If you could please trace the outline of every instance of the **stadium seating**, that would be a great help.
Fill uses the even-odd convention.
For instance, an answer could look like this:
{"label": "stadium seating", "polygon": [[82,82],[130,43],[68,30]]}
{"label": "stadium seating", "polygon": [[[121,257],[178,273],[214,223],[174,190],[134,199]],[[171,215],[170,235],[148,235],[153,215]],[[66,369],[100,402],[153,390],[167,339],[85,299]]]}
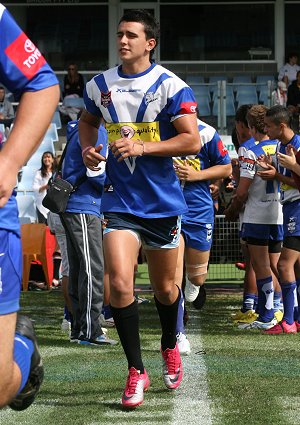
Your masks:
{"label": "stadium seating", "polygon": [[37,168],[35,168],[31,166],[23,166],[22,168],[22,172],[21,179],[18,185],[17,190],[18,191],[23,191],[24,193],[29,192],[33,192],[33,182],[35,174]]}
{"label": "stadium seating", "polygon": [[62,124],[60,114],[58,110],[57,109],[54,113],[54,114],[51,121],[52,121],[52,123],[56,124],[57,131],[58,130],[62,128]]}
{"label": "stadium seating", "polygon": [[84,107],[84,102],[83,98],[77,97],[69,97],[67,96],[63,101],[63,106],[68,107],[76,108],[81,109],[85,108]]}
{"label": "stadium seating", "polygon": [[[230,96],[230,95],[226,97],[226,116],[234,116],[236,111],[235,106],[235,104],[233,96]],[[218,101],[217,97],[215,97],[212,110],[212,115],[214,116],[218,116]]]}
{"label": "stadium seating", "polygon": [[208,98],[206,97],[205,97],[198,99],[197,97],[196,99],[198,103],[198,108],[200,116],[201,117],[206,117],[211,115],[211,111],[210,102]]}
{"label": "stadium seating", "polygon": [[197,84],[204,83],[204,77],[197,74],[189,74],[186,79],[186,82],[188,85],[192,85]]}
{"label": "stadium seating", "polygon": [[21,223],[28,222],[33,223],[37,221],[37,217],[35,199],[33,195],[22,195],[18,193],[16,198],[18,206],[19,214],[19,218]]}
{"label": "stadium seating", "polygon": [[242,87],[242,84],[250,84],[252,83],[252,79],[250,75],[246,75],[242,74],[243,75],[238,75],[233,77],[233,82],[232,80],[233,86],[233,90],[236,91],[241,87]]}
{"label": "stadium seating", "polygon": [[258,97],[256,89],[256,86],[252,84],[253,85],[244,85],[238,86],[237,92],[236,95],[236,101],[238,102],[238,106],[242,105],[243,104],[258,104]]}

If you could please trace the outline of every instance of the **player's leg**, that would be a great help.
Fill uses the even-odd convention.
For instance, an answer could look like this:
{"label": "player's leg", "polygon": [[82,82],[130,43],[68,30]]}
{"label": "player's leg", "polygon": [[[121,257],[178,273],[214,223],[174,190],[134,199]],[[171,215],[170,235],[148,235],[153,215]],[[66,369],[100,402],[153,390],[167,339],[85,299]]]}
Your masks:
{"label": "player's leg", "polygon": [[176,328],[178,311],[178,307],[180,300],[180,291],[177,285],[175,285],[175,273],[178,254],[178,248],[172,249],[145,249],[148,264],[149,276],[155,295],[155,301],[160,320],[162,330],[161,345],[161,350],[163,358],[163,380],[168,389],[174,389],[178,387],[182,379],[182,365],[176,335]]}
{"label": "player's leg", "polygon": [[110,301],[111,309],[117,331],[127,359],[128,365],[128,376],[122,399],[122,403],[124,407],[134,408],[142,403],[144,398],[143,392],[149,387],[149,381],[147,373],[142,361],[139,332],[139,327],[138,304],[134,297],[134,290],[133,286],[134,278],[134,267],[139,250],[140,242],[136,233],[131,230],[116,230],[112,228],[112,220],[110,219],[104,234],[103,243],[106,269],[109,276],[110,292]]}
{"label": "player's leg", "polygon": [[0,383],[0,408],[5,407],[14,397],[17,393],[21,383],[21,373],[19,368],[15,362],[13,357],[14,347],[14,342],[17,313],[10,313],[12,314],[0,315],[0,374],[1,378]]}
{"label": "player's leg", "polygon": [[0,341],[0,407],[3,407],[9,403],[10,407],[16,410],[24,410],[33,402],[43,380],[43,368],[37,344],[35,333],[31,322],[27,317],[15,314],[19,309],[19,303],[21,282],[22,266],[22,250],[20,237],[14,233],[0,230]]}

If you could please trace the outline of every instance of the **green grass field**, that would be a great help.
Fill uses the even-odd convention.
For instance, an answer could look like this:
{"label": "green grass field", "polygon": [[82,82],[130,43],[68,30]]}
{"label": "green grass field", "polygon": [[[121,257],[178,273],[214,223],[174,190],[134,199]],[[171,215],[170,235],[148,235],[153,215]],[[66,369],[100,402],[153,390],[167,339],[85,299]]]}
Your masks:
{"label": "green grass field", "polygon": [[[134,411],[123,411],[120,405],[120,401],[125,382],[127,365],[120,345],[113,347],[90,348],[69,343],[67,336],[60,330],[63,308],[62,294],[60,290],[22,293],[22,312],[29,315],[35,322],[45,366],[45,379],[40,393],[34,404],[24,412],[15,412],[8,408],[0,411],[0,423],[7,425],[23,424],[34,425],[76,425],[170,424],[270,425],[300,424],[300,398],[299,394],[300,362],[299,345],[300,335],[266,336],[257,331],[240,331],[231,323],[230,314],[240,306],[241,290],[217,290],[212,286],[208,286],[207,302],[203,310],[199,312],[189,308],[190,319],[187,328],[192,347],[192,354],[184,359],[184,377],[181,387],[175,392],[166,391],[161,378],[161,359],[159,351],[160,328],[152,295],[148,294],[151,303],[140,306],[141,336],[144,362],[150,376],[151,386],[145,397],[145,403]],[[137,279],[148,288],[147,277],[142,270]],[[109,330],[109,336],[117,338],[116,330]]]}

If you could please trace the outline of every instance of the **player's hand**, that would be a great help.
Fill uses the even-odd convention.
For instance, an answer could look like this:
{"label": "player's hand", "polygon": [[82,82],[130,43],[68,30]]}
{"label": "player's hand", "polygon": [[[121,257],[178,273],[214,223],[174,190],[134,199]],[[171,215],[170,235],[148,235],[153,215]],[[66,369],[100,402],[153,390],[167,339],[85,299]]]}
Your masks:
{"label": "player's hand", "polygon": [[200,175],[201,171],[197,171],[192,167],[188,164],[186,160],[183,161],[183,163],[175,159],[174,158],[173,164],[174,162],[174,167],[177,177],[178,175],[179,180],[186,181],[199,181],[201,180]]}
{"label": "player's hand", "polygon": [[16,185],[17,181],[18,169],[15,164],[8,161],[4,156],[0,154],[0,208],[4,207],[12,193]]}
{"label": "player's hand", "polygon": [[99,153],[103,147],[102,143],[96,147],[92,147],[88,150],[84,152],[83,157],[83,161],[86,167],[93,171],[98,171],[101,169],[100,164],[101,162],[106,161],[106,158]]}
{"label": "player's hand", "polygon": [[272,165],[272,158],[270,154],[264,155],[263,154],[257,157],[259,158],[256,159],[256,163],[262,168],[266,170],[268,170],[270,165]]}
{"label": "player's hand", "polygon": [[277,157],[279,164],[285,168],[287,168],[293,170],[294,166],[297,164],[296,157],[297,150],[291,145],[288,145],[286,149],[286,154],[281,153],[279,152],[277,153]]}
{"label": "player's hand", "polygon": [[274,180],[276,177],[276,168],[273,166],[269,164],[266,164],[266,168],[263,169],[265,170],[258,171],[257,174],[259,176],[264,180]]}
{"label": "player's hand", "polygon": [[116,157],[118,162],[119,162],[129,157],[133,157],[142,156],[144,153],[144,142],[140,140],[133,140],[127,137],[125,137],[114,141],[110,143],[110,147],[111,151],[115,157]]}

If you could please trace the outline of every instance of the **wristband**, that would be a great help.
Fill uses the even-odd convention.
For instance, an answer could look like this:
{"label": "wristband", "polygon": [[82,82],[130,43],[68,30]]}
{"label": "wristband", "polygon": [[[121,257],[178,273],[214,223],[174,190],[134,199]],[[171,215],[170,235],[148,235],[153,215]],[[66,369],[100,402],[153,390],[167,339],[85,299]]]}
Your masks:
{"label": "wristband", "polygon": [[93,146],[89,146],[85,147],[82,151],[82,159],[84,157],[85,153],[89,151]]}

